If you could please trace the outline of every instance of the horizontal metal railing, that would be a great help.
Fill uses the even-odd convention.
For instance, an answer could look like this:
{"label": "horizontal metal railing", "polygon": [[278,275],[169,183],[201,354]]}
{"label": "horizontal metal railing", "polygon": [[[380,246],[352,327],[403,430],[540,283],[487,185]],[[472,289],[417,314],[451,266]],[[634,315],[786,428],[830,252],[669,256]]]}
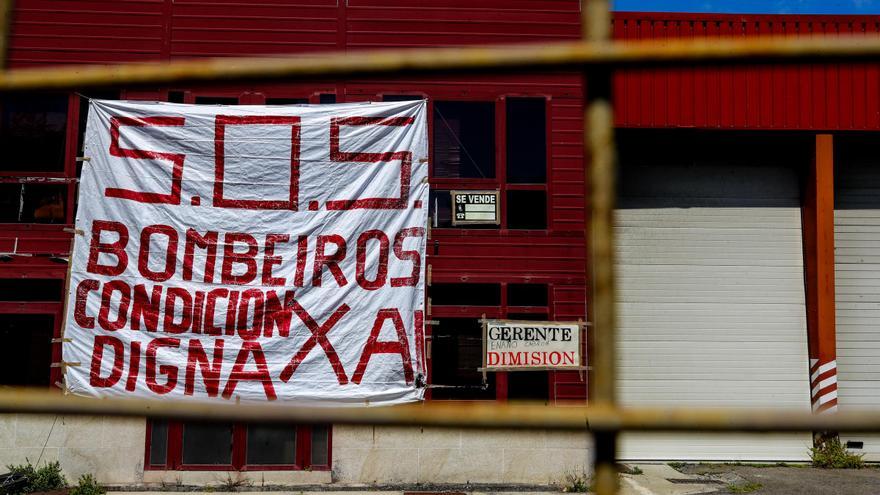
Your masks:
{"label": "horizontal metal railing", "polygon": [[[0,413],[15,413],[126,416],[210,420],[246,420],[288,422],[479,428],[535,428],[592,432],[595,439],[594,471],[596,492],[603,495],[615,493],[618,479],[614,468],[617,434],[621,431],[702,431],[725,432],[813,431],[880,431],[880,412],[844,412],[817,416],[806,412],[746,409],[616,408],[615,401],[613,230],[615,157],[611,95],[611,70],[633,67],[702,64],[800,63],[830,61],[880,61],[880,37],[700,39],[627,42],[609,41],[610,20],[607,0],[587,0],[584,9],[585,41],[421,50],[391,50],[264,58],[230,58],[116,65],[19,69],[0,72],[0,93],[46,90],[81,90],[95,87],[161,85],[280,79],[292,81],[469,72],[585,71],[589,84],[585,114],[585,149],[591,158],[588,184],[591,215],[589,241],[593,288],[594,347],[591,405],[519,405],[486,403],[454,404],[438,402],[380,408],[318,408],[279,404],[216,404],[128,399],[87,399],[45,390],[0,389]],[[12,0],[0,0],[0,66],[5,59],[5,25]]]}

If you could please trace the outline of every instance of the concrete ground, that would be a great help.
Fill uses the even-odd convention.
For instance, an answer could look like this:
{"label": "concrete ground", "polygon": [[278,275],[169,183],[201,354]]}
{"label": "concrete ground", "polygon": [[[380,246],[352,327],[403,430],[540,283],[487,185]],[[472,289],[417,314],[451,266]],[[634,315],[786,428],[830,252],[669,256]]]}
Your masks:
{"label": "concrete ground", "polygon": [[[870,467],[859,470],[826,470],[803,466],[796,466],[709,464],[696,464],[676,465],[676,469],[667,464],[626,464],[628,472],[621,474],[621,495],[699,495],[708,494],[719,495],[742,494],[772,495],[880,495],[880,467]],[[274,491],[239,491],[235,495],[364,495],[368,494],[403,495],[410,490],[390,489],[386,487],[347,487],[342,489],[329,487],[312,486]],[[525,487],[509,491],[472,487],[456,488],[444,487],[429,491],[433,493],[463,493],[467,495],[560,495],[561,488],[538,489]],[[190,495],[214,492],[193,487],[191,490],[175,492],[113,491],[109,495]]]}
{"label": "concrete ground", "polygon": [[622,493],[629,495],[680,495],[715,494],[719,495],[749,493],[760,495],[871,495],[880,494],[880,467],[870,467],[859,470],[834,470],[818,469],[807,466],[776,466],[713,464],[688,464],[674,469],[664,464],[630,464],[631,471],[643,474],[623,474],[621,480]]}

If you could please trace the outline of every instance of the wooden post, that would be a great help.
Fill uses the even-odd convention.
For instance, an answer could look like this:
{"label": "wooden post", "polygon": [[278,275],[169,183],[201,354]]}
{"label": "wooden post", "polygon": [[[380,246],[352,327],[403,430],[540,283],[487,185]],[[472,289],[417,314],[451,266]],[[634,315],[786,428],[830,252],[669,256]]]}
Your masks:
{"label": "wooden post", "polygon": [[806,183],[803,208],[803,225],[809,359],[809,368],[812,410],[816,413],[833,412],[837,410],[837,378],[836,363],[834,257],[834,169],[833,136],[829,134],[818,134],[815,140],[815,156],[810,167]]}

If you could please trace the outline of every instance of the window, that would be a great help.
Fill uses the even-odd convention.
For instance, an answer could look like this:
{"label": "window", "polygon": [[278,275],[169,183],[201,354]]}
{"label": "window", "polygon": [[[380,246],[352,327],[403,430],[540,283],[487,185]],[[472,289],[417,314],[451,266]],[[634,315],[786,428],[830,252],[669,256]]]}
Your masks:
{"label": "window", "polygon": [[288,105],[309,104],[309,99],[307,98],[266,98],[265,102],[268,105]]}
{"label": "window", "polygon": [[432,310],[431,317],[435,324],[430,327],[430,351],[429,356],[430,398],[434,400],[489,400],[503,398],[510,400],[547,400],[550,396],[550,373],[546,371],[487,372],[485,384],[481,370],[483,355],[481,319],[547,320],[549,315],[549,288],[546,284],[522,283],[497,284],[481,283],[434,283],[428,287]]}
{"label": "window", "polygon": [[546,183],[546,152],[547,148],[546,131],[546,100],[535,98],[509,98],[506,102],[506,161],[507,183]]}
{"label": "window", "polygon": [[330,427],[325,425],[307,426],[284,424],[229,423],[209,423],[166,421],[155,420],[148,422],[147,469],[183,470],[192,469],[241,470],[258,470],[299,469],[328,470],[330,465]]}
{"label": "window", "polygon": [[[433,228],[452,228],[451,190],[500,190],[501,224],[469,224],[454,227],[468,229],[518,229],[541,230],[547,229],[547,202],[548,132],[547,99],[543,97],[508,97],[491,102],[455,101],[432,101],[432,184],[429,209]],[[383,100],[394,101],[417,98],[409,95],[384,95]],[[502,163],[496,163],[496,147],[504,150]],[[495,117],[503,109],[504,121],[497,121]]]}
{"label": "window", "polygon": [[507,215],[507,226],[511,229],[545,229],[547,226],[547,202],[546,191],[540,190],[508,190],[506,195]]}
{"label": "window", "polygon": [[64,285],[64,279],[15,278],[10,279],[0,279],[0,301],[38,301],[59,302],[63,300],[62,296]]}
{"label": "window", "polygon": [[434,134],[433,165],[435,177],[450,178],[495,178],[495,167],[494,102],[460,102],[436,101],[433,107],[433,129]]}
{"label": "window", "polygon": [[0,337],[3,343],[0,359],[0,385],[11,386],[31,386],[46,387],[51,384],[51,369],[55,320],[52,314],[2,314],[0,318]]}
{"label": "window", "polygon": [[52,172],[62,172],[64,168],[68,99],[67,95],[30,94],[4,97],[0,102],[0,146],[3,150],[3,155],[0,159],[0,171],[27,172],[31,171]]}

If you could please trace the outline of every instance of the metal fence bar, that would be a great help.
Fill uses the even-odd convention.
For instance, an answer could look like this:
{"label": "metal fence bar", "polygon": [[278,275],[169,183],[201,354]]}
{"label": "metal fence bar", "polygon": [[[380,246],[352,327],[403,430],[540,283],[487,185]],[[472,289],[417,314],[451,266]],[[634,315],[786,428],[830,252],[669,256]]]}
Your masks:
{"label": "metal fence bar", "polygon": [[631,67],[685,65],[697,63],[740,64],[879,60],[880,56],[880,37],[853,36],[832,38],[797,38],[769,37],[734,39],[639,41],[602,41],[550,43],[439,49],[389,50],[266,58],[225,58],[164,62],[17,69],[0,73],[0,92],[35,90],[75,90],[111,86],[166,85],[180,83],[209,83],[255,80],[308,80],[351,77],[402,76],[457,72],[518,72],[558,70],[579,71],[591,66]]}
{"label": "metal fence bar", "polygon": [[280,403],[226,403],[117,398],[97,399],[67,395],[43,389],[0,388],[0,413],[14,413],[166,418],[211,421],[242,421],[349,424],[354,425],[414,426],[450,428],[523,428],[578,432],[629,431],[793,432],[802,431],[880,431],[880,412],[843,412],[818,416],[808,412],[752,409],[662,408],[618,408],[601,406],[492,403],[447,403],[441,401],[385,407],[306,407]]}
{"label": "metal fence bar", "polygon": [[[610,65],[588,66],[585,76],[584,152],[589,164],[585,204],[589,205],[590,221],[586,228],[586,246],[589,251],[592,268],[588,264],[586,280],[592,281],[592,312],[593,330],[591,362],[593,373],[589,381],[590,387],[589,402],[600,407],[614,407],[616,401],[615,344],[615,291],[613,268],[613,219],[615,199],[616,150],[614,140],[614,123],[612,97],[612,71]],[[593,478],[596,495],[612,495],[618,491],[617,452],[618,430],[604,430],[594,432]],[[610,0],[587,0],[584,5],[582,22],[585,42],[607,43],[611,37]]]}

